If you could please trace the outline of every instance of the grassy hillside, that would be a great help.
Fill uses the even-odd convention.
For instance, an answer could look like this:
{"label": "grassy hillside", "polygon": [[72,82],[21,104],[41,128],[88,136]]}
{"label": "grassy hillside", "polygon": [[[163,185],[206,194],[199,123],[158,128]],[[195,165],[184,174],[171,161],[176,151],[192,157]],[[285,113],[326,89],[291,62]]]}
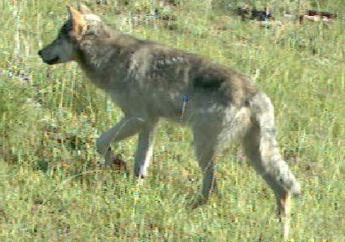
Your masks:
{"label": "grassy hillside", "polygon": [[[280,227],[275,215],[275,204],[272,192],[247,164],[237,146],[233,146],[223,157],[217,167],[220,195],[212,198],[208,205],[195,210],[186,209],[199,190],[201,176],[191,146],[190,130],[162,121],[149,177],[142,186],[138,186],[135,180],[120,173],[99,168],[100,157],[95,150],[96,137],[123,116],[105,94],[89,84],[75,64],[45,66],[35,53],[53,39],[67,15],[65,5],[76,1],[58,0],[1,0],[0,55],[0,241],[279,241]],[[275,105],[281,148],[291,168],[303,185],[304,195],[296,201],[293,210],[291,241],[345,241],[345,63],[345,29],[344,22],[345,6],[342,0],[258,1],[217,1],[177,0],[162,4],[153,0],[108,0],[108,5],[99,5],[90,0],[85,2],[108,23],[123,31],[141,38],[151,39],[214,59],[248,74],[272,99]],[[255,21],[242,22],[231,10],[245,3],[260,8],[270,5],[281,24],[274,24],[269,28],[263,28]],[[284,10],[296,13],[308,8],[338,12],[338,20],[332,24],[312,23],[301,24],[283,19]],[[132,165],[136,141],[135,137],[117,145],[116,149]],[[153,16],[156,8],[160,17]]]}

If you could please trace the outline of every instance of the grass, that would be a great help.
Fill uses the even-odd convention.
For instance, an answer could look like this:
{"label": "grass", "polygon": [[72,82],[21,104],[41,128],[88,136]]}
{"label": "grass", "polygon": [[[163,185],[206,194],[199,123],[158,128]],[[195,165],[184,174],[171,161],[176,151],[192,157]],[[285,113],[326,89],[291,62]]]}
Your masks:
{"label": "grass", "polygon": [[[192,151],[190,130],[163,122],[159,133],[149,177],[141,187],[133,179],[117,172],[99,169],[100,156],[95,153],[95,140],[100,134],[123,116],[104,94],[88,83],[74,63],[50,67],[43,64],[36,54],[39,48],[53,39],[66,17],[65,5],[74,1],[52,0],[9,1],[1,0],[0,80],[0,241],[279,241],[280,226],[275,217],[275,205],[273,195],[264,183],[241,158],[235,146],[225,154],[218,166],[217,174],[221,193],[211,199],[208,205],[193,211],[186,208],[198,192],[201,177]],[[271,97],[275,105],[281,149],[289,164],[303,185],[304,195],[294,203],[291,241],[345,241],[345,184],[345,111],[345,55],[344,5],[341,0],[307,1],[266,1],[246,1],[259,7],[268,4],[274,8],[277,19],[282,19],[284,10],[295,10],[307,6],[311,8],[338,12],[338,20],[332,24],[308,23],[301,25],[285,20],[281,26],[262,28],[255,22],[242,22],[228,10],[221,8],[223,0],[212,6],[209,1],[179,1],[177,6],[161,6],[158,10],[176,19],[168,21],[153,21],[149,19],[155,7],[155,1],[112,1],[107,5],[97,6],[94,1],[88,1],[90,6],[108,22],[121,30],[142,38],[147,38],[209,57],[246,73]],[[117,145],[116,149],[133,165],[136,137]],[[234,4],[241,5],[245,1],[234,1]]]}

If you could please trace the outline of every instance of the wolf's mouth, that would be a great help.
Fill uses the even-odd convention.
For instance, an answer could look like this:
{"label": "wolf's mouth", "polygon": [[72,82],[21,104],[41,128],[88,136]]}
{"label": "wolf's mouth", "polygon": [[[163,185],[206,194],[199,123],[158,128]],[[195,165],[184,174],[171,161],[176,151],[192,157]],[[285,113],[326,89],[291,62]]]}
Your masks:
{"label": "wolf's mouth", "polygon": [[59,57],[55,57],[55,58],[48,60],[44,60],[44,62],[50,65],[55,64],[57,64],[59,61]]}

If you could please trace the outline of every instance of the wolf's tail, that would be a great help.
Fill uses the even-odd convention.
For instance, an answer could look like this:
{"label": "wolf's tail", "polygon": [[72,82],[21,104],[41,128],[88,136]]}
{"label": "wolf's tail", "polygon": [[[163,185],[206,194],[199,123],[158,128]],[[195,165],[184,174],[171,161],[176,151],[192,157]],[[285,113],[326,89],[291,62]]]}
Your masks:
{"label": "wolf's tail", "polygon": [[286,190],[294,195],[299,195],[301,192],[301,187],[285,161],[282,159],[276,139],[276,134],[274,114],[274,108],[268,96],[261,92],[258,93],[251,99],[250,104],[253,122],[258,128],[257,142],[257,148],[260,150],[256,153],[261,157],[257,157],[257,158],[261,164],[261,171],[263,176],[267,175]]}

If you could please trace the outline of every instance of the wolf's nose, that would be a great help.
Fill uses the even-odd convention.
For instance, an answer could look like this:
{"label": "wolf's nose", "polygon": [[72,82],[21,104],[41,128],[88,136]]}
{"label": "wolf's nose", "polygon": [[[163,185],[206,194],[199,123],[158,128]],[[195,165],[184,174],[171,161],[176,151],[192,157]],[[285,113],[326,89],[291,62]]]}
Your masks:
{"label": "wolf's nose", "polygon": [[38,52],[39,57],[40,56],[42,55],[42,51],[40,49]]}

